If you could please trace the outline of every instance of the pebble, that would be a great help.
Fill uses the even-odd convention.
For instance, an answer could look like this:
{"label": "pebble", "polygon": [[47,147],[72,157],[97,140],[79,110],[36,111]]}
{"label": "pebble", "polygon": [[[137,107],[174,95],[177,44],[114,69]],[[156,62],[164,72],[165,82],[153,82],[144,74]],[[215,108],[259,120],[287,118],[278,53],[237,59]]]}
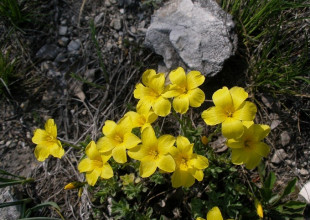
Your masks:
{"label": "pebble", "polygon": [[283,131],[280,135],[281,142],[282,146],[285,146],[289,144],[290,143],[290,139],[291,139],[288,132],[287,131]]}
{"label": "pebble", "polygon": [[288,155],[286,153],[284,150],[285,149],[278,149],[278,151],[277,149],[272,157],[271,162],[275,164],[280,164],[282,160],[286,159]]}
{"label": "pebble", "polygon": [[61,46],[67,46],[68,42],[69,42],[69,38],[65,37],[61,37],[58,41],[58,44]]}
{"label": "pebble", "polygon": [[100,14],[95,17],[94,22],[94,23],[98,25],[102,20],[102,19],[104,15],[104,14],[102,11]]}
{"label": "pebble", "polygon": [[299,173],[304,176],[309,175],[309,172],[305,169],[303,168],[299,170]]}
{"label": "pebble", "polygon": [[106,7],[110,7],[111,5],[111,4],[109,0],[105,0],[105,3],[104,3]]}
{"label": "pebble", "polygon": [[68,31],[68,27],[66,26],[59,26],[59,35],[66,35]]}
{"label": "pebble", "polygon": [[29,139],[31,138],[31,133],[30,132],[26,132],[26,136],[28,140]]}
{"label": "pebble", "polygon": [[137,31],[137,30],[134,26],[132,26],[131,25],[130,30],[134,35]]}
{"label": "pebble", "polygon": [[6,142],[5,146],[7,147],[13,142],[10,140]]}
{"label": "pebble", "polygon": [[273,120],[270,126],[271,131],[272,130],[276,128],[281,122],[280,120]]}
{"label": "pebble", "polygon": [[121,19],[118,17],[113,19],[112,20],[110,24],[110,26],[114,28],[116,30],[121,30],[122,26]]}
{"label": "pebble", "polygon": [[79,50],[81,45],[81,41],[79,39],[75,39],[75,40],[70,41],[69,45],[67,47],[68,51],[70,52]]}
{"label": "pebble", "polygon": [[37,52],[36,54],[36,58],[44,60],[52,60],[57,56],[59,49],[55,44],[46,44],[40,48]]}

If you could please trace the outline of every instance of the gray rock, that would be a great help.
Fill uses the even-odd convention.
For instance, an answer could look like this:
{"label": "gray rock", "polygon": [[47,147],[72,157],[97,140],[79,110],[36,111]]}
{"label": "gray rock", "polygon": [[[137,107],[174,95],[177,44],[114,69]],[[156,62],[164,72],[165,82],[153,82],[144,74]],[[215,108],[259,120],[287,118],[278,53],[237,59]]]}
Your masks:
{"label": "gray rock", "polygon": [[[18,208],[20,208],[20,206],[8,206],[10,207],[1,208],[0,215],[0,220],[12,220],[19,219],[20,215]],[[13,202],[14,200],[14,199],[10,192],[10,188],[8,187],[0,189],[0,203],[9,202]]]}
{"label": "gray rock", "polygon": [[79,50],[81,45],[81,41],[79,39],[75,39],[75,40],[70,41],[69,45],[67,47],[68,51],[70,52]]}
{"label": "gray rock", "polygon": [[284,150],[285,149],[278,149],[278,151],[277,149],[272,157],[271,162],[275,164],[280,164],[283,159],[284,161],[287,157],[288,156]]}
{"label": "gray rock", "polygon": [[288,132],[287,131],[283,131],[280,135],[281,142],[282,146],[285,146],[289,144],[290,142],[290,137]]}
{"label": "gray rock", "polygon": [[66,35],[68,30],[68,27],[66,26],[59,26],[59,35]]}
{"label": "gray rock", "polygon": [[58,44],[61,46],[67,46],[68,42],[69,42],[69,38],[65,37],[61,37],[58,41]]}
{"label": "gray rock", "polygon": [[165,65],[169,69],[173,69],[179,66],[186,66],[191,69],[199,70],[205,75],[210,76],[214,76],[222,69],[224,62],[235,53],[237,41],[237,35],[233,33],[234,24],[231,16],[225,13],[214,0],[171,0],[157,11],[152,18],[151,24],[147,31],[145,41],[145,45],[150,48],[163,57]]}
{"label": "gray rock", "polygon": [[95,17],[94,22],[97,26],[100,22],[101,22],[104,15],[104,14],[102,11],[100,14]]}
{"label": "gray rock", "polygon": [[38,50],[38,52],[36,53],[36,57],[37,59],[46,60],[53,60],[57,55],[59,51],[59,48],[54,44],[47,44],[43,46]]}
{"label": "gray rock", "polygon": [[310,175],[309,174],[309,172],[305,169],[303,168],[299,170],[299,173],[304,176]]}
{"label": "gray rock", "polygon": [[122,26],[122,23],[120,18],[118,17],[117,17],[113,19],[112,20],[110,24],[110,26],[114,28],[116,30],[121,30]]}
{"label": "gray rock", "polygon": [[271,130],[275,129],[282,121],[278,120],[273,120],[270,126]]}

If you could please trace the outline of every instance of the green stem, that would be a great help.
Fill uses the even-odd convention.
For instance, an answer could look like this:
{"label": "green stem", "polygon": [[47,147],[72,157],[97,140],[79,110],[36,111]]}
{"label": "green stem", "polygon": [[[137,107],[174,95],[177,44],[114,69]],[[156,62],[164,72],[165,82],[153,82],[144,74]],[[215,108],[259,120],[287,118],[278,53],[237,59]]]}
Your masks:
{"label": "green stem", "polygon": [[64,141],[62,139],[61,141],[64,146],[71,147],[77,150],[82,150],[83,148],[72,144]]}
{"label": "green stem", "polygon": [[174,111],[172,111],[172,115],[176,118],[179,123],[181,127],[181,129],[182,135],[186,136],[186,130],[184,125],[184,121],[180,118],[178,116],[176,112]]}

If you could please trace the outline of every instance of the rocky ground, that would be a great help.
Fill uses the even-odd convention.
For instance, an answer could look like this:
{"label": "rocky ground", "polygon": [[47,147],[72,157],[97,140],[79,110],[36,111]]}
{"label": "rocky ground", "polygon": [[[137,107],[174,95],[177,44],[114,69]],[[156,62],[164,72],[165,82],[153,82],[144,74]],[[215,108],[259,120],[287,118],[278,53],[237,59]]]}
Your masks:
{"label": "rocky ground", "polygon": [[[24,49],[19,51],[16,41],[7,42],[7,46],[16,56],[23,55],[23,59],[31,63],[30,67],[22,66],[20,70],[23,74],[22,80],[16,80],[10,86],[10,93],[1,99],[0,112],[0,168],[18,175],[35,178],[35,183],[26,187],[22,192],[37,201],[54,201],[62,207],[62,213],[66,219],[89,219],[93,205],[88,194],[84,192],[80,201],[75,192],[63,190],[64,185],[71,181],[82,180],[83,176],[76,169],[80,157],[73,148],[68,148],[63,160],[50,159],[40,164],[33,155],[35,145],[31,141],[34,129],[42,126],[47,118],[54,118],[58,128],[58,136],[69,143],[76,144],[88,137],[96,140],[99,136],[105,120],[110,119],[117,120],[136,103],[132,95],[135,84],[139,81],[144,70],[148,68],[156,68],[160,58],[142,45],[154,10],[161,1],[143,1],[117,0],[93,1],[53,0],[42,6],[42,10],[50,12],[45,19],[40,31],[27,31],[20,40],[20,44]],[[269,124],[272,130],[267,142],[272,148],[267,163],[267,168],[276,172],[279,188],[293,177],[298,177],[298,187],[300,188],[309,180],[310,130],[310,101],[309,96],[285,96],[274,98],[268,94],[260,93],[253,97],[259,109],[257,122]],[[233,59],[238,59],[238,53],[216,78],[208,79],[204,87],[213,90],[206,92],[209,99],[212,93],[226,84],[227,69],[235,64]],[[244,86],[247,78],[243,77],[228,83]],[[215,147],[220,147],[224,143],[219,141]],[[51,211],[46,209],[40,214],[46,214]],[[309,88],[306,88],[305,94],[309,94]],[[92,19],[95,29],[91,26]],[[5,29],[2,25],[0,31]]]}

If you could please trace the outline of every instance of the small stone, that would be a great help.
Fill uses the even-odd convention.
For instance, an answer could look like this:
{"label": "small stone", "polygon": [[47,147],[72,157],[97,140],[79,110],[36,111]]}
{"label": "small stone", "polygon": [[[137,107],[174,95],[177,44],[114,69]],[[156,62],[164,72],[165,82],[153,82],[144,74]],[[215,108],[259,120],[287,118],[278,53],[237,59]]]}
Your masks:
{"label": "small stone", "polygon": [[67,61],[68,59],[66,55],[67,54],[61,53],[59,53],[55,59],[55,62],[58,62],[63,63]]}
{"label": "small stone", "polygon": [[58,41],[58,44],[61,46],[67,46],[68,42],[69,42],[69,38],[65,37],[61,37]]}
{"label": "small stone", "polygon": [[294,160],[292,163],[292,166],[295,166],[296,164],[296,162]]}
{"label": "small stone", "polygon": [[31,138],[31,133],[30,132],[26,132],[26,136],[28,140],[29,139]]}
{"label": "small stone", "polygon": [[54,44],[47,44],[43,46],[38,50],[38,52],[36,53],[36,57],[37,59],[46,60],[53,60],[57,55],[59,51],[59,48]]}
{"label": "small stone", "polygon": [[293,164],[292,163],[292,161],[290,160],[285,160],[285,162],[289,165]]}
{"label": "small stone", "polygon": [[3,139],[1,142],[0,140],[0,145],[3,145],[4,143]]}
{"label": "small stone", "polygon": [[137,31],[137,29],[133,26],[130,27],[130,33],[131,31],[134,35]]}
{"label": "small stone", "polygon": [[105,3],[104,3],[106,7],[110,7],[111,5],[111,4],[109,0],[105,0]]}
{"label": "small stone", "polygon": [[277,150],[276,150],[271,160],[272,163],[276,164],[280,164],[282,160],[286,159],[287,157],[287,155],[285,151],[283,150],[285,149],[279,149]]}
{"label": "small stone", "polygon": [[67,24],[67,20],[65,19],[61,21],[61,25],[66,25]]}
{"label": "small stone", "polygon": [[299,170],[299,173],[304,176],[310,175],[309,174],[309,172],[305,169],[303,168]]}
{"label": "small stone", "polygon": [[67,47],[69,52],[75,51],[79,50],[81,45],[81,41],[78,39],[70,41],[69,45]]}
{"label": "small stone", "polygon": [[278,120],[273,120],[270,126],[271,131],[272,130],[276,128],[282,121]]}
{"label": "small stone", "polygon": [[95,24],[99,24],[101,22],[104,15],[104,14],[102,11],[100,14],[95,17],[94,22]]}
{"label": "small stone", "polygon": [[82,112],[82,116],[83,114],[85,116],[87,112],[85,108]]}
{"label": "small stone", "polygon": [[266,97],[262,95],[261,98],[262,101],[265,105],[266,106],[271,109],[272,108],[272,104],[271,104],[272,102],[271,98],[267,97]]}
{"label": "small stone", "polygon": [[10,140],[6,142],[5,146],[7,147],[13,142]]}
{"label": "small stone", "polygon": [[114,28],[116,30],[121,30],[122,26],[121,20],[118,16],[117,18],[115,18],[111,21],[110,26]]}
{"label": "small stone", "polygon": [[59,26],[59,35],[66,35],[68,30],[68,27],[66,26]]}
{"label": "small stone", "polygon": [[122,8],[121,10],[120,8],[120,13],[123,14],[124,14],[125,10]]}
{"label": "small stone", "polygon": [[281,140],[282,147],[283,146],[284,146],[288,145],[290,141],[290,137],[288,132],[287,131],[283,131],[280,136]]}

